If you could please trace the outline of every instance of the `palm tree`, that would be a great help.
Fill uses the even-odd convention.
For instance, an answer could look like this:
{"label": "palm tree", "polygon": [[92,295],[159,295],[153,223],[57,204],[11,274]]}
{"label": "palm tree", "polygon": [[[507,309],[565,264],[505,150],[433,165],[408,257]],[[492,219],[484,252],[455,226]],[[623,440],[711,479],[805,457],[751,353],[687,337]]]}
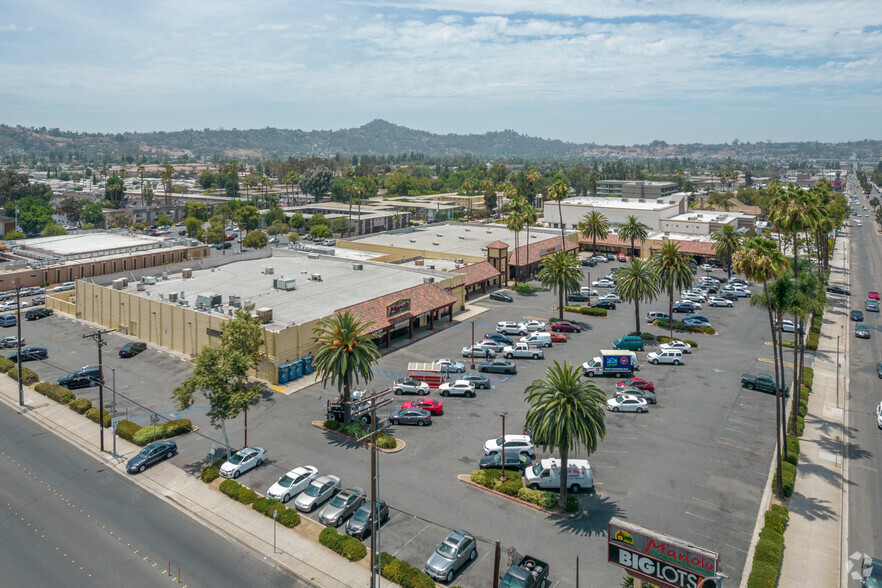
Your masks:
{"label": "palm tree", "polygon": [[523,228],[523,219],[521,215],[518,199],[524,198],[519,196],[514,196],[511,201],[509,212],[506,219],[506,227],[514,233],[515,247],[514,251],[516,264],[515,282],[518,282],[518,273],[520,272],[519,253],[519,233]]}
{"label": "palm tree", "polygon": [[[555,361],[553,365],[546,367],[546,378],[534,380],[525,390],[526,401],[530,404],[526,417],[526,426],[533,431],[533,441],[545,451],[559,449],[561,457],[561,472],[567,472],[570,449],[576,452],[583,446],[589,456],[598,449],[598,440],[603,440],[606,433],[605,418],[606,398],[596,385],[582,377],[578,366],[566,362],[562,365]],[[565,508],[567,498],[567,475],[561,474],[560,505]]]}
{"label": "palm tree", "polygon": [[353,383],[358,383],[360,376],[366,383],[372,379],[372,366],[380,356],[379,351],[370,336],[370,327],[374,322],[363,323],[363,316],[354,316],[352,312],[347,310],[321,320],[313,330],[313,335],[320,346],[313,359],[317,376],[325,386],[329,382],[336,385],[343,404],[344,426],[349,425],[351,421],[351,387]]}
{"label": "palm tree", "polygon": [[794,280],[798,275],[798,237],[800,232],[814,227],[820,217],[817,207],[813,205],[806,193],[801,187],[790,184],[785,194],[785,198],[777,200],[770,210],[770,216],[779,230],[788,235],[792,236],[793,260],[793,270]]}
{"label": "palm tree", "polygon": [[565,235],[565,224],[562,215],[561,203],[563,199],[567,198],[569,194],[569,189],[565,181],[561,179],[559,179],[552,184],[548,189],[547,198],[558,203],[558,208],[562,240],[561,245],[562,249],[565,250],[565,245],[564,241]]}
{"label": "palm tree", "polygon": [[[760,236],[754,236],[747,239],[733,255],[733,264],[736,272],[743,275],[751,280],[763,283],[763,292],[761,300],[769,300],[768,283],[787,270],[787,261],[783,254],[777,250],[775,242]],[[776,323],[772,306],[767,307],[773,349],[777,347],[777,332]],[[783,487],[781,473],[781,454],[779,449],[776,456],[778,475],[777,473],[776,488],[779,496],[783,496]],[[781,406],[779,400],[781,393],[780,386],[776,386],[776,395],[776,427],[780,425],[780,416]],[[778,367],[778,356],[775,352],[775,362],[776,381],[780,383]],[[780,435],[776,434],[776,440],[781,447]]]}
{"label": "palm tree", "polygon": [[538,216],[534,207],[525,198],[521,210],[521,214],[526,232],[526,241],[529,246],[530,240],[530,227],[535,225],[538,221]]}
{"label": "palm tree", "polygon": [[742,240],[742,234],[738,232],[736,226],[729,224],[725,224],[722,228],[711,235],[711,238],[714,242],[714,249],[716,256],[726,264],[727,268],[727,277],[731,280],[732,272],[732,255],[738,248]]}
{"label": "palm tree", "polygon": [[559,320],[563,321],[564,299],[567,294],[579,290],[581,282],[584,276],[578,259],[562,250],[553,253],[544,257],[540,263],[538,277],[543,286],[558,294],[559,298]]}
{"label": "palm tree", "polygon": [[577,229],[584,238],[593,240],[593,254],[597,253],[596,243],[598,238],[605,239],[609,233],[609,227],[607,219],[602,213],[595,210],[587,214],[578,222]]}
{"label": "palm tree", "polygon": [[640,223],[636,216],[630,215],[625,223],[620,226],[618,230],[618,236],[622,239],[626,239],[630,240],[631,257],[635,257],[634,242],[638,240],[643,244],[648,237],[648,233],[646,225]]}
{"label": "palm tree", "polygon": [[649,261],[635,258],[626,265],[618,270],[615,275],[617,281],[616,288],[622,299],[635,304],[636,331],[640,336],[640,301],[649,303],[655,300],[659,293],[659,286],[658,277]]}
{"label": "palm tree", "polygon": [[652,255],[651,262],[658,281],[659,287],[664,289],[669,295],[669,310],[670,336],[673,337],[673,304],[675,292],[691,286],[693,277],[690,265],[691,256],[680,250],[678,243],[671,241],[665,241],[660,248]]}

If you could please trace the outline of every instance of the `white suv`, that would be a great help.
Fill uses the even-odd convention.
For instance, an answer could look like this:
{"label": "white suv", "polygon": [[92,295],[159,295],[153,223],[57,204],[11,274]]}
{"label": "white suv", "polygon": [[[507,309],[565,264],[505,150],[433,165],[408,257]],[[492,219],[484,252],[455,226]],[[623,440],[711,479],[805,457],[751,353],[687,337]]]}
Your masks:
{"label": "white suv", "polygon": [[[505,435],[505,451],[515,451],[529,455],[531,458],[535,456],[535,449],[530,437],[526,435],[518,435],[513,434],[509,435]],[[502,450],[502,437],[486,440],[484,447],[484,451],[485,455],[492,455],[498,453]]]}
{"label": "white suv", "polygon": [[647,354],[647,360],[652,364],[657,365],[661,363],[664,363],[676,365],[680,365],[684,363],[683,355],[680,350],[672,349],[668,349],[664,350],[661,350],[657,352],[651,352]]}
{"label": "white suv", "polygon": [[523,327],[517,323],[509,321],[498,322],[496,330],[499,333],[505,334],[522,335],[526,335],[527,329]]}

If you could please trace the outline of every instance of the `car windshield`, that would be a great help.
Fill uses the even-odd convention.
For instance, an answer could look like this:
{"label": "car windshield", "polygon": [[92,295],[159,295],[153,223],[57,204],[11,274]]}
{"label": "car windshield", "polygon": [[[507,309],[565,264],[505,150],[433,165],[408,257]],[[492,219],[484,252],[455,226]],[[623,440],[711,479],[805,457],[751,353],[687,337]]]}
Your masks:
{"label": "car windshield", "polygon": [[289,487],[294,483],[294,479],[288,476],[289,475],[284,475],[278,482],[279,485],[283,487]]}
{"label": "car windshield", "polygon": [[233,464],[235,465],[239,464],[243,461],[244,457],[243,455],[237,453],[231,457],[229,461]]}
{"label": "car windshield", "polygon": [[304,493],[308,496],[313,497],[318,495],[323,486],[314,484],[311,484]]}
{"label": "car windshield", "polygon": [[455,558],[456,551],[456,547],[450,543],[444,542],[438,546],[436,552],[446,558],[451,559]]}
{"label": "car windshield", "polygon": [[351,519],[357,522],[368,522],[370,514],[370,509],[359,509],[354,515]]}
{"label": "car windshield", "polygon": [[346,504],[346,500],[341,496],[343,495],[336,495],[332,500],[330,504],[334,507],[339,508],[343,508]]}
{"label": "car windshield", "polygon": [[509,588],[526,588],[527,585],[525,580],[513,577],[507,574],[503,579],[500,585]]}
{"label": "car windshield", "polygon": [[151,454],[151,450],[148,448],[144,448],[138,455],[138,457],[142,458],[146,458]]}

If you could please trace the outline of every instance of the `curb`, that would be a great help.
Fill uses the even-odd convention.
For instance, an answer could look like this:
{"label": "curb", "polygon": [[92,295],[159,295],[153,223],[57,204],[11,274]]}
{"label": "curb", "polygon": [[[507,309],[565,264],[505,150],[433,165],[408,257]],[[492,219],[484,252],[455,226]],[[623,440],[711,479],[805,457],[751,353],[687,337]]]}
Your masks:
{"label": "curb", "polygon": [[[338,437],[358,444],[370,448],[369,444],[359,440],[343,435],[337,431],[329,429],[323,426],[321,421],[313,421],[311,424],[315,427]],[[393,449],[376,448],[380,451],[390,454],[398,453],[398,452],[403,451],[406,446],[405,442],[398,438],[396,438],[396,447]]]}
{"label": "curb", "polygon": [[583,514],[582,510],[575,513],[560,513],[546,509],[514,497],[472,482],[468,474],[461,474],[456,476],[459,481],[471,486],[509,500],[532,509],[546,514],[551,517],[560,518],[573,519],[577,518]]}

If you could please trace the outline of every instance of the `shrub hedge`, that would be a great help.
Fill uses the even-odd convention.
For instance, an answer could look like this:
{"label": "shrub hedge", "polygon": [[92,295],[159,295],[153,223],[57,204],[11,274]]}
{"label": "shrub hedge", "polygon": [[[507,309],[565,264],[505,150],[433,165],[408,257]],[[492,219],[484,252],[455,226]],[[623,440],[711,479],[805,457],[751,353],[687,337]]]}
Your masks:
{"label": "shrub hedge", "polygon": [[699,348],[699,344],[695,341],[686,339],[674,338],[667,336],[658,336],[656,339],[659,344],[667,343],[673,340],[679,340],[690,345],[694,349]]}
{"label": "shrub hedge", "polygon": [[553,492],[534,490],[524,487],[523,477],[518,471],[516,475],[513,470],[506,470],[507,481],[501,483],[499,479],[502,474],[501,469],[474,470],[470,476],[472,482],[509,496],[515,497],[545,509],[551,509],[557,502],[557,495]]}
{"label": "shrub hedge", "polygon": [[601,308],[596,308],[585,306],[586,307],[576,306],[564,306],[564,310],[570,312],[574,312],[590,316],[607,317],[608,313],[607,309]]}
{"label": "shrub hedge", "polygon": [[809,367],[803,367],[803,385],[811,390],[813,386],[813,368]]}
{"label": "shrub hedge", "polygon": [[579,510],[580,506],[577,497],[571,494],[568,494],[566,503],[565,508],[565,512],[571,513]]}
{"label": "shrub hedge", "polygon": [[249,488],[241,486],[239,492],[237,500],[241,503],[247,505],[251,505],[260,498],[256,492]]}
{"label": "shrub hedge", "polygon": [[522,282],[514,282],[511,289],[520,294],[532,294],[537,291],[537,287],[531,284]]}
{"label": "shrub hedge", "polygon": [[[96,423],[99,423],[99,407],[91,407],[85,414],[89,419]],[[110,427],[112,418],[112,414],[108,411],[106,409],[103,413],[103,421],[102,426],[106,428]]]}
{"label": "shrub hedge", "polygon": [[408,563],[398,559],[385,552],[381,552],[380,555],[382,576],[404,588],[435,588],[435,582],[423,571],[415,567]]}
{"label": "shrub hedge", "polygon": [[323,422],[323,427],[333,431],[339,430],[340,426],[340,422],[332,419],[328,419]]}
{"label": "shrub hedge", "polygon": [[377,446],[382,449],[393,449],[397,446],[397,442],[395,438],[391,436],[384,433],[379,433],[377,436]]}
{"label": "shrub hedge", "polygon": [[787,455],[787,461],[795,466],[797,465],[800,445],[798,437],[791,435],[786,435]]}
{"label": "shrub hedge", "polygon": [[[155,438],[157,440],[169,438],[192,431],[192,422],[188,419],[179,419],[172,421],[168,421],[160,423],[155,426],[156,433]],[[142,446],[154,441],[154,425],[147,426],[139,428],[133,435],[131,441],[136,444]]]}
{"label": "shrub hedge", "polygon": [[207,466],[201,471],[200,478],[203,482],[208,483],[213,481],[218,478],[220,474],[218,468],[213,466]]}
{"label": "shrub hedge", "polygon": [[[61,404],[69,405],[76,397],[70,390],[65,387],[55,384],[40,382],[35,387],[35,391],[56,401]],[[83,414],[84,411],[79,413]],[[91,407],[91,402],[89,406]]]}
{"label": "shrub hedge", "polygon": [[92,406],[91,401],[85,398],[78,398],[71,401],[68,405],[68,407],[76,412],[81,415],[88,411]]}
{"label": "shrub hedge", "polygon": [[760,534],[755,550],[751,571],[749,575],[747,584],[748,588],[773,588],[777,586],[779,576],[784,545],[784,533],[789,516],[786,506],[774,505],[765,514],[765,524]]}
{"label": "shrub hedge", "polygon": [[554,493],[549,491],[533,490],[525,487],[518,490],[516,497],[521,500],[525,501],[545,509],[551,509],[557,503],[557,495]]}
{"label": "shrub hedge", "polygon": [[[784,497],[788,497],[792,495],[794,489],[796,473],[796,466],[788,461],[782,461],[782,482]],[[777,484],[777,470],[775,475],[772,480],[772,487],[775,488]]]}
{"label": "shrub hedge", "polygon": [[[677,321],[675,320],[672,327],[677,330],[707,334],[712,335],[717,333],[712,327],[691,327],[686,325],[681,321]],[[670,328],[671,324],[666,320],[658,319],[653,322],[655,326],[663,328]]]}
{"label": "shrub hedge", "polygon": [[219,490],[226,495],[234,500],[238,500],[239,494],[243,487],[242,485],[235,481],[230,479],[222,481],[219,486]]}
{"label": "shrub hedge", "polygon": [[117,429],[117,435],[121,438],[126,440],[132,442],[135,433],[143,427],[129,420],[122,420],[118,422]]}
{"label": "shrub hedge", "polygon": [[4,372],[4,373],[8,371],[16,365],[13,361],[5,357],[0,356],[0,372]]}
{"label": "shrub hedge", "polygon": [[[22,384],[30,386],[40,382],[40,380],[36,373],[28,368],[22,367]],[[7,375],[18,382],[18,368],[12,368],[7,371]]]}
{"label": "shrub hedge", "polygon": [[357,561],[364,558],[367,554],[365,545],[360,541],[354,537],[347,535],[341,535],[334,527],[327,527],[321,531],[319,538],[319,542],[334,551],[352,561]]}
{"label": "shrub hedge", "polygon": [[656,340],[656,336],[652,333],[644,332],[639,333],[635,331],[628,333],[628,336],[639,336],[645,341],[651,341]]}

